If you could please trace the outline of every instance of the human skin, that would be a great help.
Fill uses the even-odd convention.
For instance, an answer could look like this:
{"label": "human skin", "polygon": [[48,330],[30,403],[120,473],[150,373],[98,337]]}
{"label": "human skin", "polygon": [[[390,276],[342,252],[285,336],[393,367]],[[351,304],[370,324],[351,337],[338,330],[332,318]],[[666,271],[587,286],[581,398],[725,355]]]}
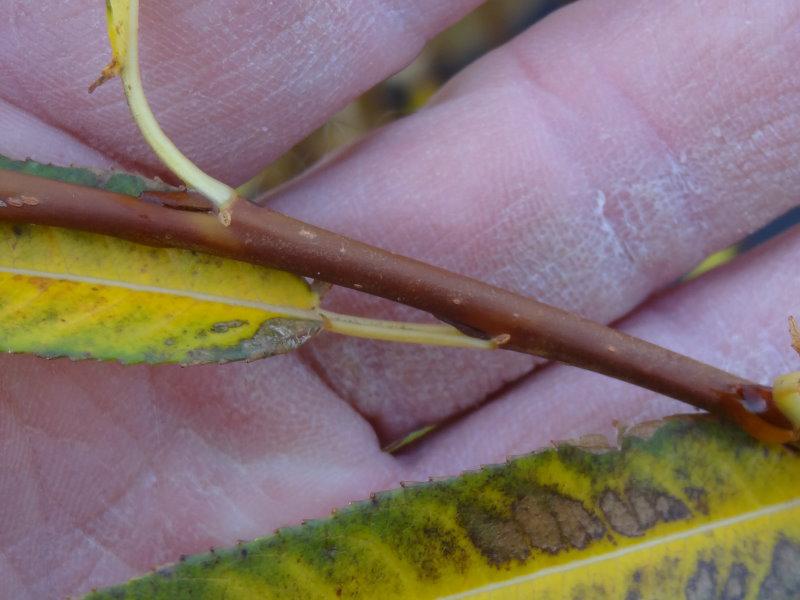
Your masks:
{"label": "human skin", "polygon": [[[469,67],[419,113],[373,134],[262,202],[314,224],[542,299],[762,383],[800,364],[789,345],[785,317],[798,313],[800,236],[792,231],[708,276],[678,287],[671,284],[703,257],[767,223],[800,201],[800,4],[794,1],[697,0],[580,0]],[[124,580],[183,555],[263,535],[405,481],[447,475],[587,433],[615,434],[615,426],[688,410],[686,406],[617,381],[507,352],[431,349],[321,336],[299,352],[253,364],[186,368],[47,361],[27,356],[0,356],[0,591],[13,598],[56,598]],[[143,5],[142,36],[144,84],[159,118],[179,147],[216,177],[238,184],[291,146],[364,90],[409,62],[426,40],[477,4],[476,0],[391,0],[190,2],[174,0]],[[161,172],[129,119],[118,83],[109,83],[89,97],[84,91],[107,60],[102,7],[88,0],[41,3],[0,0],[0,153],[45,161]],[[371,315],[409,317],[409,310],[337,289],[329,297],[331,307]],[[427,423],[449,424],[399,456],[382,453],[381,446]]]}

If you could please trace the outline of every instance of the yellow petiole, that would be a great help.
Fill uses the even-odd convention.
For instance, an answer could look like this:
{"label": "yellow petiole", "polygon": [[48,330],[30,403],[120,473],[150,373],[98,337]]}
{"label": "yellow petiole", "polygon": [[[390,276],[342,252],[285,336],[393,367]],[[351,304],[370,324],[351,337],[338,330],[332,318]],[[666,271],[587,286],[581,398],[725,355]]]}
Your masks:
{"label": "yellow petiole", "polygon": [[329,311],[320,310],[324,329],[331,332],[354,337],[406,343],[491,350],[496,349],[508,340],[503,337],[488,339],[475,338],[464,334],[457,329],[449,325],[408,323],[373,319],[340,314]]}
{"label": "yellow petiole", "polygon": [[226,225],[230,223],[229,207],[237,197],[235,190],[226,184],[210,176],[200,169],[181,152],[163,131],[157,121],[146,98],[142,84],[139,63],[138,38],[139,20],[139,0],[107,0],[107,16],[109,20],[109,34],[113,54],[112,61],[92,88],[117,74],[121,77],[131,113],[144,138],[162,162],[189,187],[195,190],[211,201],[218,209],[221,221]]}

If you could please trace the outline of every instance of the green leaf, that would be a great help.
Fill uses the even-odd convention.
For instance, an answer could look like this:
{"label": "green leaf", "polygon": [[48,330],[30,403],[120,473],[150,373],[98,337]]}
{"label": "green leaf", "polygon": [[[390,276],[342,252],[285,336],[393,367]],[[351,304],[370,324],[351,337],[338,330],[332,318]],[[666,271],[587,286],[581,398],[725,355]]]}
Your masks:
{"label": "green leaf", "polygon": [[318,297],[301,277],[284,272],[183,250],[151,248],[109,237],[49,227],[0,223],[0,351],[33,353],[46,357],[68,357],[74,359],[115,359],[125,363],[171,363],[194,364],[252,360],[292,350],[319,331]]}
{"label": "green leaf", "polygon": [[497,598],[796,598],[800,591],[800,456],[784,447],[763,447],[735,428],[709,419],[678,419],[625,437],[620,450],[565,445],[448,480],[383,493],[323,520],[280,531],[272,537],[194,557],[118,587],[90,594],[92,600],[104,598],[430,598],[443,596]]}
{"label": "green leaf", "polygon": [[123,171],[91,169],[83,167],[68,167],[41,163],[31,160],[15,160],[0,154],[0,169],[8,170],[45,178],[83,186],[107,190],[139,198],[145,192],[173,192],[179,189],[161,182]]}

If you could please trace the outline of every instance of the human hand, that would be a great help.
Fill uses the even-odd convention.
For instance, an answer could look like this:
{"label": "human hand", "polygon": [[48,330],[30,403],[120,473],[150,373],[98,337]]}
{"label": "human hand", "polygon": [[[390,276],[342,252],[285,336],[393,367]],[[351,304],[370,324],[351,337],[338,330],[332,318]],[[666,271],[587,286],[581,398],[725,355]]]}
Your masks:
{"label": "human hand", "polygon": [[[708,277],[649,299],[708,253],[735,241],[797,203],[800,180],[800,77],[793,65],[800,52],[800,8],[797,3],[707,0],[698,3],[583,0],[548,19],[459,75],[423,112],[382,130],[275,195],[270,205],[315,224],[540,298],[761,382],[796,367],[783,322],[795,309],[800,284],[788,276],[800,241],[792,232]],[[685,406],[601,376],[555,365],[533,371],[541,362],[522,355],[398,346],[322,335],[298,353],[248,365],[191,368],[133,367],[6,356],[0,362],[0,588],[14,598],[60,597],[129,578],[181,555],[258,536],[406,481],[451,474],[585,433],[613,433],[613,420],[629,423],[685,410]],[[237,184],[284,151],[351,99],[410,60],[423,42],[478,2],[286,2],[273,6],[247,0],[184,3],[176,0],[143,6],[142,39],[145,85],[157,115],[180,148],[218,178]],[[5,1],[0,36],[4,66],[0,76],[0,153],[66,164],[158,169],[131,122],[120,90],[110,83],[90,97],[83,92],[107,59],[102,11],[92,2],[33,3]],[[449,424],[399,456],[382,453],[382,445],[428,423],[444,422],[490,398],[492,402]],[[354,312],[397,316],[407,310],[337,289],[329,302]]]}

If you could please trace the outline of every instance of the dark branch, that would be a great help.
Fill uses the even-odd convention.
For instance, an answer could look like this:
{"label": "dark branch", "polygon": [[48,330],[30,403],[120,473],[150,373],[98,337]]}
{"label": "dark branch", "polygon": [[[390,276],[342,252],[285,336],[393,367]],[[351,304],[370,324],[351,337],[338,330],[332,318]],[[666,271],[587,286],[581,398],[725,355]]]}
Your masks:
{"label": "dark branch", "polygon": [[473,334],[509,337],[503,348],[540,356],[624,380],[732,419],[755,436],[766,441],[784,442],[793,437],[790,424],[772,402],[770,390],[653,344],[514,293],[340,236],[244,201],[235,203],[231,227],[223,227],[212,213],[174,209],[181,204],[198,207],[187,199],[172,198],[168,205],[146,202],[132,197],[0,169],[0,198],[35,198],[36,202],[13,202],[0,209],[0,220],[64,227],[110,235],[153,246],[188,248],[247,262],[271,266],[392,300],[428,312]]}

